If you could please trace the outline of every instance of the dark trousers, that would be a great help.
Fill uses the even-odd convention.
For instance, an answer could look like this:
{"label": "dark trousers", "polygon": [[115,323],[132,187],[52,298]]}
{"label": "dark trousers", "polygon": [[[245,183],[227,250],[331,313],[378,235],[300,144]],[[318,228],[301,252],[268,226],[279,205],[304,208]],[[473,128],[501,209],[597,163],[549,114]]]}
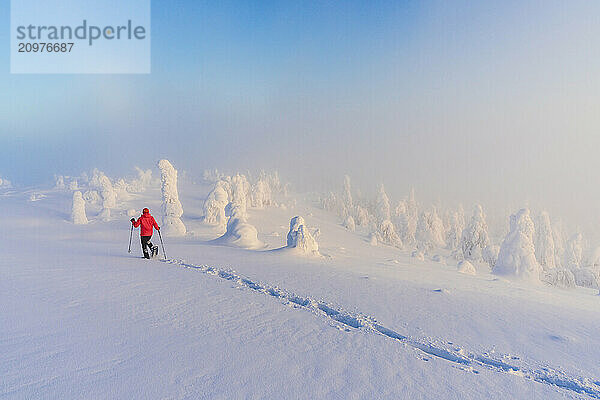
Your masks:
{"label": "dark trousers", "polygon": [[145,258],[149,259],[150,257],[149,250],[151,251],[153,244],[150,242],[151,236],[141,236],[141,244],[143,253]]}

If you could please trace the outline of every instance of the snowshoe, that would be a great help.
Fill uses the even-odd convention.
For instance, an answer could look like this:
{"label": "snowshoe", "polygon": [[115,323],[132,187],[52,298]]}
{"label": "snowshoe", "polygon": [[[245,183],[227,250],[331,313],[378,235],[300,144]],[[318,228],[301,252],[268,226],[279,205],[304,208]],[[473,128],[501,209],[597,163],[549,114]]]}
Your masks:
{"label": "snowshoe", "polygon": [[157,245],[156,245],[154,246],[153,246],[151,250],[152,250],[152,257],[156,257],[158,255],[159,249]]}

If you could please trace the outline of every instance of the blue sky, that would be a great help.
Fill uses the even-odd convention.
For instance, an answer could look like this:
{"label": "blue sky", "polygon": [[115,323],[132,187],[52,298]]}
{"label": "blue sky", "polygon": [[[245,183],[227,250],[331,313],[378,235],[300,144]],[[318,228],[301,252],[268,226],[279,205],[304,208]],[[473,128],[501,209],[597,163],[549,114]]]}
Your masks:
{"label": "blue sky", "polygon": [[[582,200],[600,217],[600,190],[596,188],[600,118],[598,92],[600,3],[589,1],[433,1],[207,2],[202,1],[152,1],[152,75],[9,75],[9,23],[0,25],[0,135],[0,174],[16,183],[29,184],[49,181],[54,173],[73,174],[96,167],[114,175],[123,175],[135,165],[150,167],[160,157],[171,158],[179,168],[198,174],[204,169],[277,168],[300,186],[322,187],[338,181],[347,172],[368,191],[383,181],[398,196],[414,186],[425,201],[443,200],[496,203],[508,208],[531,204],[566,213]],[[1,20],[10,21],[7,1],[0,6]]]}

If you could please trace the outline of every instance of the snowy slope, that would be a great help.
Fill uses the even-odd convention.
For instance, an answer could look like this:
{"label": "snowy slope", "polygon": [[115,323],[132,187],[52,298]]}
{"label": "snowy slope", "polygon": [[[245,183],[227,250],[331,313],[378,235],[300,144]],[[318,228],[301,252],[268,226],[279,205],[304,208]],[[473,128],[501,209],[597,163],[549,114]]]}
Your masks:
{"label": "snowy slope", "polygon": [[[483,270],[473,277],[456,272],[456,264],[414,260],[406,251],[368,244],[367,232],[348,232],[334,216],[314,207],[310,197],[298,197],[296,207],[249,209],[249,220],[267,247],[262,251],[238,249],[210,242],[222,233],[201,223],[202,205],[209,187],[182,182],[179,192],[188,236],[164,239],[170,261],[142,260],[138,239],[134,241],[134,254],[128,254],[129,224],[125,209],[148,207],[158,215],[161,191],[155,187],[118,206],[107,223],[96,217],[96,211],[88,212],[89,225],[70,224],[71,191],[35,190],[46,197],[31,203],[31,190],[6,190],[0,193],[0,307],[0,399],[199,398],[321,398],[498,399],[600,398],[600,299],[594,290],[531,287],[500,279]],[[283,247],[291,216],[302,215],[310,228],[319,228],[319,250],[323,257],[299,257],[288,252],[271,251]]]}

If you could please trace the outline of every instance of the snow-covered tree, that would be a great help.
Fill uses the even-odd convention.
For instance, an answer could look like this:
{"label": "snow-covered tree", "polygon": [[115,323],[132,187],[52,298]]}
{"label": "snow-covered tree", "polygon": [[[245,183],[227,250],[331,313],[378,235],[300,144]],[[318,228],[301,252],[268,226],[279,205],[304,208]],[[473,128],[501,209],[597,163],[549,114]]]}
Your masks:
{"label": "snow-covered tree", "polygon": [[532,282],[540,282],[540,276],[541,268],[535,257],[535,251],[533,240],[535,228],[528,209],[522,209],[510,216],[510,230],[503,242],[501,246],[497,261],[493,269],[494,274],[521,279]]}
{"label": "snow-covered tree", "polygon": [[220,173],[217,169],[211,170],[207,169],[203,171],[203,181],[211,183],[215,183],[219,181],[223,178],[223,174]]}
{"label": "snow-covered tree", "polygon": [[394,226],[390,220],[385,220],[379,224],[379,233],[378,240],[383,243],[392,246],[396,247],[401,248],[403,245],[402,241],[400,237],[396,232]]}
{"label": "snow-covered tree", "polygon": [[600,273],[597,271],[587,267],[583,267],[585,268],[580,268],[572,271],[574,276],[576,285],[579,286],[596,289],[600,287]]}
{"label": "snow-covered tree", "polygon": [[134,193],[139,193],[145,191],[147,187],[151,186],[152,182],[152,170],[150,169],[144,170],[136,166],[135,168],[137,173],[137,177],[130,182],[128,186],[128,191]]}
{"label": "snow-covered tree", "polygon": [[229,202],[228,194],[226,188],[227,182],[220,180],[215,185],[213,189],[206,198],[204,205],[204,211],[205,215],[204,222],[208,224],[224,227],[227,223],[225,208]]}
{"label": "snow-covered tree", "polygon": [[483,210],[480,205],[475,205],[472,217],[469,223],[462,232],[460,245],[462,252],[463,258],[468,260],[477,261],[482,260],[482,252],[485,247],[489,245],[488,228]]}
{"label": "snow-covered tree", "polygon": [[402,239],[406,244],[410,244],[415,243],[415,238],[416,228],[418,220],[418,205],[415,198],[415,192],[413,188],[411,188],[408,198],[406,201],[406,222],[404,228],[402,232]]}
{"label": "snow-covered tree", "polygon": [[369,214],[367,209],[356,204],[355,209],[355,213],[356,217],[355,221],[357,225],[362,226],[367,226],[369,223]]}
{"label": "snow-covered tree", "polygon": [[241,212],[245,214],[247,211],[247,205],[249,198],[251,188],[249,183],[247,179],[244,175],[237,174],[232,177],[231,188],[232,188],[231,199],[232,204],[239,207]]}
{"label": "snow-covered tree", "polygon": [[64,180],[64,176],[60,175],[56,176],[55,174],[55,189],[63,190],[66,189],[66,185]]}
{"label": "snow-covered tree", "polygon": [[301,253],[311,255],[318,255],[318,244],[314,237],[310,233],[306,227],[304,219],[300,216],[296,216],[290,220],[290,229],[287,235],[287,248],[294,248]]}
{"label": "snow-covered tree", "polygon": [[430,211],[423,211],[420,216],[417,225],[415,236],[417,247],[420,251],[426,254],[430,253],[435,247],[444,247],[444,231],[442,222],[437,213],[435,207]]}
{"label": "snow-covered tree", "polygon": [[75,178],[74,178],[70,181],[69,186],[69,190],[74,191],[80,190],[79,189],[78,180]]}
{"label": "snow-covered tree", "polygon": [[493,269],[497,261],[499,253],[500,247],[496,245],[488,245],[483,249],[482,253],[482,257],[483,261],[487,263],[489,265],[490,269]]}
{"label": "snow-covered tree", "polygon": [[104,220],[110,219],[111,208],[112,209],[116,207],[117,194],[110,180],[107,176],[102,173],[98,176],[98,184],[100,188],[100,194],[102,198],[102,205],[103,209],[100,216]]}
{"label": "snow-covered tree", "polygon": [[117,199],[121,201],[125,201],[130,200],[131,196],[128,190],[129,185],[127,184],[125,180],[121,178],[116,182],[114,186],[114,191],[115,189]]}
{"label": "snow-covered tree", "polygon": [[547,212],[543,211],[538,217],[535,235],[535,244],[536,258],[543,269],[548,270],[556,268],[555,255],[555,249],[552,229],[549,216]]}
{"label": "snow-covered tree", "polygon": [[567,288],[572,288],[576,286],[575,276],[572,271],[564,268],[558,268],[550,269],[543,271],[541,277],[542,281],[550,285],[558,287]]}
{"label": "snow-covered tree", "polygon": [[75,191],[73,194],[73,198],[71,218],[72,222],[77,225],[82,224],[87,224],[88,222],[85,209],[85,201],[80,191]]}
{"label": "snow-covered tree", "polygon": [[342,201],[347,210],[352,210],[353,208],[353,199],[351,191],[351,187],[350,178],[348,175],[345,175],[344,178],[343,190],[342,195]]}
{"label": "snow-covered tree", "polygon": [[163,204],[162,205],[162,212],[163,216],[161,229],[169,236],[181,236],[186,234],[186,228],[181,219],[183,213],[183,209],[178,197],[177,180],[177,171],[168,160],[163,159],[156,163],[161,172],[161,188]]}
{"label": "snow-covered tree", "polygon": [[378,193],[376,201],[376,213],[375,213],[379,223],[391,220],[391,215],[389,199],[385,191],[384,185],[381,183]]}
{"label": "snow-covered tree", "polygon": [[272,191],[266,176],[261,176],[257,182],[253,185],[252,190],[252,206],[257,208],[261,208],[272,205]]}
{"label": "snow-covered tree", "polygon": [[449,250],[455,250],[459,248],[463,229],[464,229],[464,214],[462,220],[458,211],[450,214],[449,219],[449,223],[448,229],[446,235],[446,245]]}
{"label": "snow-covered tree", "polygon": [[580,233],[575,233],[571,238],[567,244],[565,251],[565,261],[564,266],[571,270],[576,270],[582,267],[581,266],[583,255],[583,235]]}
{"label": "snow-covered tree", "polygon": [[562,227],[562,225],[559,220],[557,224],[556,221],[552,226],[552,234],[555,250],[555,262],[557,266],[564,266],[565,246],[565,236]]}

